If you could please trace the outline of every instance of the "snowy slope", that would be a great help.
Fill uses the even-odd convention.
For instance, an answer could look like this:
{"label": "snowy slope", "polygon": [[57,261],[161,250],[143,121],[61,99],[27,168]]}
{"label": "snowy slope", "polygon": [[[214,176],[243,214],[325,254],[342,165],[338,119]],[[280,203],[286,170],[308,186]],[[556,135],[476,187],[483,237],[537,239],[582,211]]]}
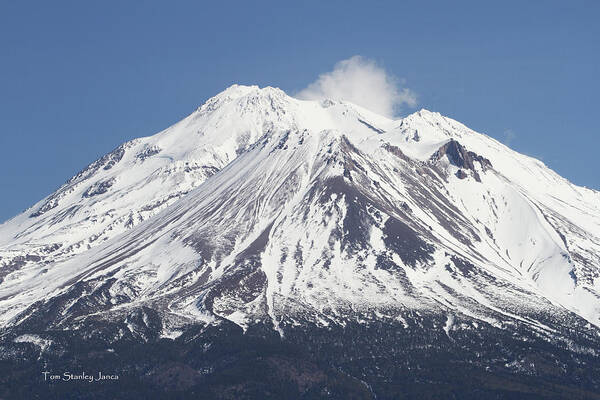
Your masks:
{"label": "snowy slope", "polygon": [[235,86],[217,95],[185,119],[157,135],[130,141],[91,165],[41,202],[0,226],[0,321],[8,326],[26,326],[40,309],[47,310],[45,325],[65,329],[82,326],[89,319],[123,319],[132,333],[141,329],[131,322],[131,310],[144,306],[157,311],[162,319],[161,335],[170,336],[190,325],[227,319],[245,328],[263,322],[281,333],[308,322],[323,326],[378,320],[406,321],[411,311],[439,313],[447,322],[438,328],[451,337],[457,315],[501,327],[512,321],[549,334],[575,324],[585,330],[600,326],[600,193],[569,183],[535,159],[516,153],[498,142],[440,114],[424,110],[394,121],[345,102],[296,100],[278,89]]}

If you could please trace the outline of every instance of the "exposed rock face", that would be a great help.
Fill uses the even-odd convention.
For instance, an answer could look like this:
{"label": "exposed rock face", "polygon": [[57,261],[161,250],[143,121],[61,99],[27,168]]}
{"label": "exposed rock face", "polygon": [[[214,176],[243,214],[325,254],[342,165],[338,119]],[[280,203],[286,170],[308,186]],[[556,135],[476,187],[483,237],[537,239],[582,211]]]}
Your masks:
{"label": "exposed rock face", "polygon": [[[458,141],[452,139],[442,146],[432,155],[431,160],[436,162],[446,156],[451,164],[457,167],[469,170],[472,172],[473,176],[477,182],[481,182],[480,174],[477,171],[474,163],[478,162],[483,170],[484,169],[492,168],[491,162],[487,159],[471,151],[467,151]],[[461,180],[467,177],[464,171],[458,171],[457,175]]]}
{"label": "exposed rock face", "polygon": [[160,153],[161,151],[160,147],[156,146],[149,146],[137,154],[136,153],[136,158],[142,161],[146,160],[148,158]]}
{"label": "exposed rock face", "polygon": [[102,181],[97,182],[91,186],[87,189],[85,191],[82,196],[85,198],[94,196],[105,193],[109,190],[111,186],[113,186],[116,181],[115,177]]}
{"label": "exposed rock face", "polygon": [[468,175],[463,171],[465,170],[460,169],[456,172],[456,176],[460,179],[464,179],[468,177]]}

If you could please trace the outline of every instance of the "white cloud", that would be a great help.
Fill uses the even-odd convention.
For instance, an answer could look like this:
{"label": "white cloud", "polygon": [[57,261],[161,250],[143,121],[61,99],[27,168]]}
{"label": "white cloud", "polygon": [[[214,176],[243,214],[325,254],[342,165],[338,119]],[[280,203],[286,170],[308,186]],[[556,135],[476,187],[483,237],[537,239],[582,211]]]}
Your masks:
{"label": "white cloud", "polygon": [[317,80],[298,93],[297,98],[315,100],[327,98],[337,100],[345,100],[386,116],[394,116],[401,106],[406,105],[411,107],[417,105],[416,94],[409,89],[400,87],[400,80],[387,72],[373,61],[359,56],[355,56],[337,63],[332,71],[320,75]]}
{"label": "white cloud", "polygon": [[510,146],[511,142],[515,139],[516,135],[514,131],[511,129],[505,129],[504,134],[504,143],[506,146]]}

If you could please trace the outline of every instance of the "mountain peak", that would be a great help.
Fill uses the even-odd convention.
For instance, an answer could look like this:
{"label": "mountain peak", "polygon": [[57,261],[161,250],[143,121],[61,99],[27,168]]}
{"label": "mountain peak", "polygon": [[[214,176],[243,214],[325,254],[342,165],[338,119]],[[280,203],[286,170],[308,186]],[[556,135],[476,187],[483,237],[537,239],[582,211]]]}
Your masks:
{"label": "mountain peak", "polygon": [[421,109],[412,113],[401,119],[402,120],[412,120],[421,119],[429,121],[435,120],[439,120],[447,118],[440,113],[423,108]]}
{"label": "mountain peak", "polygon": [[257,85],[249,85],[233,84],[215,96],[215,98],[225,98],[234,99],[250,95],[277,96],[287,96],[287,94],[282,90],[276,87],[266,86],[262,88]]}
{"label": "mountain peak", "polygon": [[207,100],[204,104],[197,108],[198,111],[211,111],[216,109],[225,104],[244,98],[276,98],[283,99],[289,97],[280,89],[269,86],[261,88],[257,85],[247,85],[233,84],[221,92]]}

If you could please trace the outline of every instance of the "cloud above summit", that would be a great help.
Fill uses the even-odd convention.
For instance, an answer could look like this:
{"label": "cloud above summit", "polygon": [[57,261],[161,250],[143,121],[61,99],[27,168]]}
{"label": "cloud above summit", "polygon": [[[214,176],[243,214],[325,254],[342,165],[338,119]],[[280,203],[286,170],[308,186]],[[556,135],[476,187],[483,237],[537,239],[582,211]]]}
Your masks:
{"label": "cloud above summit", "polygon": [[375,61],[358,56],[354,56],[336,63],[332,71],[321,74],[316,80],[296,94],[297,98],[309,100],[318,100],[327,98],[335,100],[343,100],[351,102],[375,112],[389,117],[394,116],[402,106],[413,106],[417,105],[416,94],[408,88],[401,87],[401,80],[397,78],[378,65]]}

